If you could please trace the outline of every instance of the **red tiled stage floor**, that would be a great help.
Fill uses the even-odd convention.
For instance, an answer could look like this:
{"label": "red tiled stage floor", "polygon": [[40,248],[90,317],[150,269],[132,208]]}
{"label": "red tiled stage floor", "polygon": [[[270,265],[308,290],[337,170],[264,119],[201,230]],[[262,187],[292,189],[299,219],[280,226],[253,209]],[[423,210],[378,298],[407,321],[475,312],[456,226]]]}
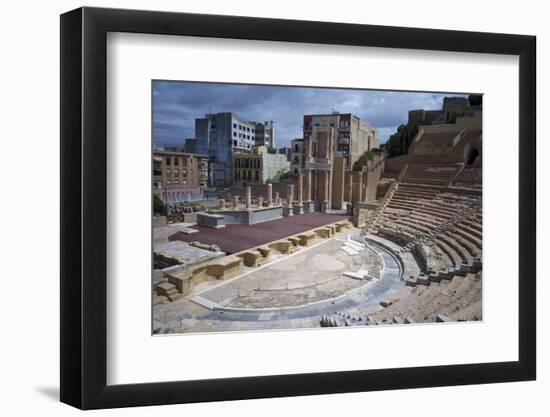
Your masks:
{"label": "red tiled stage floor", "polygon": [[218,245],[222,251],[229,253],[235,253],[253,247],[277,240],[292,235],[324,225],[350,218],[348,216],[340,214],[316,213],[297,215],[267,222],[251,225],[236,224],[234,225],[227,225],[223,228],[219,229],[215,229],[201,226],[192,226],[200,232],[189,234],[178,232],[170,237],[169,240],[179,240],[188,242],[193,241],[199,241],[202,243]]}

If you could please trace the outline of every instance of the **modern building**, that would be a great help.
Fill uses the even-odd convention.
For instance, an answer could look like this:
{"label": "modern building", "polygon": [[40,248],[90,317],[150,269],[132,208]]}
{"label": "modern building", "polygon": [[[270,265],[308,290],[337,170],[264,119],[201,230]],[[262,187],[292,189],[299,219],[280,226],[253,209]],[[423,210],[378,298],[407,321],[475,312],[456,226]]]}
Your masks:
{"label": "modern building", "polygon": [[153,193],[166,202],[170,203],[182,201],[188,201],[202,197],[203,190],[208,187],[208,180],[209,176],[208,167],[208,157],[204,155],[158,150],[153,151]]}
{"label": "modern building", "polygon": [[193,138],[186,138],[184,144],[183,152],[188,153],[197,153],[197,149],[196,151],[197,145],[197,140]]}
{"label": "modern building", "polygon": [[[379,140],[376,130],[365,121],[354,115],[349,113],[342,114],[335,112],[330,114],[304,115],[302,157],[300,168],[306,180],[307,188],[311,190],[311,200],[315,202],[317,209],[325,211],[331,208],[340,209],[344,207],[344,202],[351,199],[350,187],[345,187],[345,181],[351,176],[354,163],[366,152],[379,147]],[[362,175],[359,171],[358,175]]]}
{"label": "modern building", "polygon": [[297,176],[301,173],[303,173],[303,169],[305,161],[305,158],[303,144],[303,138],[296,138],[291,141],[290,171],[293,177]]}
{"label": "modern building", "polygon": [[277,154],[281,154],[285,155],[285,156],[289,162],[291,161],[291,157],[292,151],[291,147],[287,147],[289,146],[285,147],[282,147],[277,149]]}
{"label": "modern building", "polygon": [[331,136],[332,150],[336,156],[342,157],[346,160],[345,168],[350,169],[363,153],[379,147],[379,139],[376,130],[365,121],[354,115],[349,113],[342,114],[335,112],[331,114],[304,115],[303,133],[304,145],[307,146],[307,142],[311,140],[315,147],[317,142],[315,135],[319,128],[332,128],[330,131]]}
{"label": "modern building", "polygon": [[251,152],[252,148],[255,144],[256,123],[247,121],[235,113],[228,112],[213,114],[206,114],[204,118],[199,118],[195,119],[195,127],[196,147],[197,153],[204,155],[208,155],[211,165],[213,182],[212,186],[227,186],[231,185],[232,175],[232,154],[235,152]]}
{"label": "modern building", "polygon": [[263,123],[256,123],[255,142],[256,146],[265,146],[272,149],[276,149],[276,135],[275,126],[273,121],[266,121]]}
{"label": "modern building", "polygon": [[258,184],[262,184],[268,181],[278,181],[281,175],[290,171],[290,164],[285,155],[269,153],[266,146],[255,147],[252,153],[233,153],[233,186],[237,187]]}

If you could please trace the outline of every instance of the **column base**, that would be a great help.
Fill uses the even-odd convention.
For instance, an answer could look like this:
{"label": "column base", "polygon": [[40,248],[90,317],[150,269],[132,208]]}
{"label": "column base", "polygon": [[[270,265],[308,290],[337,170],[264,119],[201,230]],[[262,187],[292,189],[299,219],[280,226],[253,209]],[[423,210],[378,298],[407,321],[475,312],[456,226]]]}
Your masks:
{"label": "column base", "polygon": [[321,204],[320,211],[325,213],[329,211],[330,205],[331,204],[327,201],[323,201]]}
{"label": "column base", "polygon": [[313,201],[308,201],[303,203],[303,209],[304,213],[313,213],[315,210],[315,202]]}
{"label": "column base", "polygon": [[296,204],[298,205],[293,205],[293,212],[295,215],[299,215],[304,214],[304,205]]}
{"label": "column base", "polygon": [[283,209],[283,216],[286,217],[293,216],[293,209],[292,207],[284,206]]}
{"label": "column base", "polygon": [[346,215],[350,215],[349,216],[353,215],[353,204],[351,203],[347,203],[346,208]]}

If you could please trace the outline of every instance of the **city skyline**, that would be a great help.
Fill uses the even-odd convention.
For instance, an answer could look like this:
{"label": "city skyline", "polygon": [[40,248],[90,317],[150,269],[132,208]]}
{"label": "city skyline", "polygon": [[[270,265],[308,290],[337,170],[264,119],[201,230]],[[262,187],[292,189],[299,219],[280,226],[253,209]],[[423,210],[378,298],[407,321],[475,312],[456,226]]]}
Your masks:
{"label": "city skyline", "polygon": [[368,121],[370,125],[377,129],[381,143],[385,143],[389,136],[394,133],[399,125],[407,122],[408,110],[419,109],[433,110],[441,108],[445,96],[466,96],[465,94],[455,93],[410,92],[299,87],[170,81],[153,81],[153,141],[160,146],[183,146],[185,139],[195,137],[195,118],[202,118],[206,113],[233,112],[248,120],[258,122],[274,120],[277,132],[277,147],[289,146],[291,140],[302,136],[302,115],[307,114],[329,113],[336,111],[343,113],[352,113]]}

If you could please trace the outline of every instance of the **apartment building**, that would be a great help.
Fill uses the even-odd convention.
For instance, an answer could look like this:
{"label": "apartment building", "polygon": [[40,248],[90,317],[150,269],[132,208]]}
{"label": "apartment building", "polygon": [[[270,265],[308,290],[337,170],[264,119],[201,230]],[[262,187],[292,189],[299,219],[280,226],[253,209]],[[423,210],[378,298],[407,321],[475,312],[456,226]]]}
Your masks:
{"label": "apartment building", "polygon": [[209,184],[208,156],[204,155],[170,151],[155,150],[153,153],[153,193],[158,196],[165,202],[170,202],[170,203],[195,199],[201,197],[203,191]]}

